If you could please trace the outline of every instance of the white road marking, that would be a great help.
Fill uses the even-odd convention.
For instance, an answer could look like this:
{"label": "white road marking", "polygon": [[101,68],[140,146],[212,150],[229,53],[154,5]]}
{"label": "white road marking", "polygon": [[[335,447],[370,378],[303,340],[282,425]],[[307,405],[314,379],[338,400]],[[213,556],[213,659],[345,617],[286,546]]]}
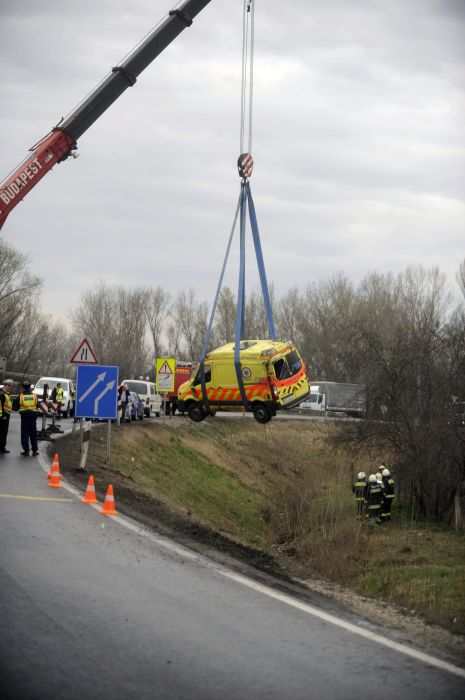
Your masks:
{"label": "white road marking", "polygon": [[[237,583],[312,616],[364,638],[422,662],[426,664],[465,679],[465,669],[421,651],[390,639],[379,634],[362,628],[353,623],[343,620],[312,605],[297,599],[228,569],[185,547],[177,544],[166,538],[143,528],[125,516],[119,515],[117,516],[105,516],[125,527],[129,530],[182,557],[198,563]],[[82,495],[81,491],[62,480],[61,486],[81,500]],[[39,460],[43,469],[47,474],[49,469],[43,461],[42,455],[39,455]],[[102,504],[85,504],[99,511]]]}

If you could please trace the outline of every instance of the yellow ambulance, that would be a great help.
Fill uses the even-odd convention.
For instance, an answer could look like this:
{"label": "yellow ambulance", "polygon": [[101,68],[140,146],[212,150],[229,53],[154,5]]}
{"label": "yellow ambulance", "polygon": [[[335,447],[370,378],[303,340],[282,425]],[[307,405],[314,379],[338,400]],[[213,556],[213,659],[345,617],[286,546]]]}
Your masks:
{"label": "yellow ambulance", "polygon": [[290,342],[263,340],[241,340],[240,345],[239,360],[244,392],[248,404],[245,408],[238,381],[234,359],[234,341],[209,352],[205,359],[204,366],[207,402],[205,402],[202,390],[199,365],[190,379],[178,388],[178,403],[181,410],[186,410],[193,421],[200,422],[209,414],[214,414],[217,410],[240,411],[251,410],[259,423],[266,423],[275,415],[277,410],[295,407],[307,398],[310,392],[309,383],[303,361],[295,345]]}

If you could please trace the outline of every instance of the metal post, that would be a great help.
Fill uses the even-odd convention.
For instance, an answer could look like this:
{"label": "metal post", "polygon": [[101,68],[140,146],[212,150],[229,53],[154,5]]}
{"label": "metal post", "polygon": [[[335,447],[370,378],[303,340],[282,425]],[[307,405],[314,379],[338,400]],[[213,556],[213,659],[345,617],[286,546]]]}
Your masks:
{"label": "metal post", "polygon": [[80,424],[80,450],[82,453],[83,439],[83,432],[84,418],[80,418],[79,420]]}
{"label": "metal post", "polygon": [[[86,466],[87,456],[90,438],[91,429],[91,425],[92,425],[91,421],[87,421],[83,427],[82,446],[81,450],[80,467],[81,470],[85,470]],[[83,419],[80,420],[83,421]]]}
{"label": "metal post", "polygon": [[111,463],[110,462],[111,450],[111,419],[108,419],[107,424],[107,464]]}

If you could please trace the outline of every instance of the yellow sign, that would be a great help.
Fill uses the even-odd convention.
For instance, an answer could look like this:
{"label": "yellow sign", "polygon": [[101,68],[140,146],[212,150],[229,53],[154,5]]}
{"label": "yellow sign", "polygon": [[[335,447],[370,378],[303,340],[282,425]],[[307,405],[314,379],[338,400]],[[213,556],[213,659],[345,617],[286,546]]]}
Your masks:
{"label": "yellow sign", "polygon": [[176,362],[175,358],[156,358],[156,380],[157,392],[173,392],[174,390],[176,366]]}

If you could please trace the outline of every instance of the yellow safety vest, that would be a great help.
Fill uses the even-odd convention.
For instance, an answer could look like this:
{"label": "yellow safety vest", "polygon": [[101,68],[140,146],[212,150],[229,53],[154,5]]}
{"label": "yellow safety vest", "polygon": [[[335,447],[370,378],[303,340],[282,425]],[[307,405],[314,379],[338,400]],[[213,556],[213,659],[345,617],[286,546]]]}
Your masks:
{"label": "yellow safety vest", "polygon": [[21,413],[32,412],[36,412],[37,406],[37,396],[33,394],[28,394],[22,393],[19,398],[20,402],[20,407],[19,412]]}
{"label": "yellow safety vest", "polygon": [[12,401],[10,395],[5,393],[4,395],[5,397],[4,412],[6,416],[12,412]]}
{"label": "yellow safety vest", "polygon": [[56,397],[56,401],[58,402],[62,402],[63,400],[63,389],[60,387],[57,388]]}

